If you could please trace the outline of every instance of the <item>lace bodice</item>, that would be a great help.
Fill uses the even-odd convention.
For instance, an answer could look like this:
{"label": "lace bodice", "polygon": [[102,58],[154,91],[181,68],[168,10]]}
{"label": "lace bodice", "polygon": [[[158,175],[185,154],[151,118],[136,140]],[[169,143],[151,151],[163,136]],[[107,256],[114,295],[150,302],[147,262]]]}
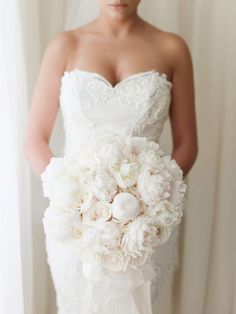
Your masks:
{"label": "lace bodice", "polygon": [[62,113],[65,136],[65,140],[64,155],[78,148],[88,137],[91,133],[103,129],[110,130],[114,132],[136,136],[144,136],[151,140],[158,141],[165,121],[167,119],[171,97],[171,90],[172,84],[167,78],[166,74],[152,70],[131,75],[118,83],[114,86],[106,79],[98,73],[76,69],[69,71],[65,71],[61,79],[60,100],[60,106]]}

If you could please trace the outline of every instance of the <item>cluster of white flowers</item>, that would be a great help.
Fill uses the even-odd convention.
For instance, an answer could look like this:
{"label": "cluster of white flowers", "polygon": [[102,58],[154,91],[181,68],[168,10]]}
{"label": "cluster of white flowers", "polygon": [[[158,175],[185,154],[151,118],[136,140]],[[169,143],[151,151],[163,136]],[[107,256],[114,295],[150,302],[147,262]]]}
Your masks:
{"label": "cluster of white flowers", "polygon": [[131,137],[127,135],[118,135],[111,133],[104,133],[90,139],[82,148],[72,154],[61,157],[52,157],[49,164],[41,175],[44,196],[49,198],[50,202],[44,213],[43,222],[45,234],[53,241],[73,241],[78,249],[80,260],[98,265],[102,265],[108,269],[115,271],[126,270],[128,265],[136,269],[140,266],[144,265],[157,247],[163,244],[169,239],[171,232],[176,225],[180,223],[183,213],[185,194],[187,187],[183,179],[183,172],[174,159],[167,155],[165,156],[158,143],[149,140],[144,137]]}

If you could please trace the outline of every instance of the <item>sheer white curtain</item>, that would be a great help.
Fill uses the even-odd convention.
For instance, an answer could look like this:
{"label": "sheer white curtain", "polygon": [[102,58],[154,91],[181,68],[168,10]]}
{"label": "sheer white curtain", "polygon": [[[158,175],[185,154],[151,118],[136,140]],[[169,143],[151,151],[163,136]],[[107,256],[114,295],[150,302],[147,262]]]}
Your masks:
{"label": "sheer white curtain", "polygon": [[32,248],[31,217],[30,198],[31,192],[29,178],[29,170],[25,162],[22,152],[22,147],[23,129],[25,122],[27,111],[27,96],[26,81],[22,35],[22,30],[18,4],[17,0],[9,2],[0,1],[0,83],[1,87],[0,100],[1,109],[0,120],[1,153],[0,156],[0,170],[1,176],[0,185],[0,202],[1,206],[0,217],[0,313],[15,314],[32,313],[32,282],[33,278],[32,271]]}
{"label": "sheer white curtain", "polygon": [[[236,75],[236,3],[232,0],[225,2],[218,0],[194,0],[190,2],[185,0],[157,0],[142,0],[139,13],[147,20],[161,28],[178,33],[186,39],[191,49],[195,73],[196,105],[199,140],[199,153],[197,161],[187,178],[189,186],[187,208],[181,228],[179,248],[180,258],[180,267],[170,276],[162,293],[161,314],[236,314],[236,309],[236,247],[235,243],[236,233],[234,226],[236,219],[235,202],[236,204],[235,187],[236,168],[233,160],[236,155],[235,135],[236,99],[235,89]],[[1,204],[0,225],[0,313],[13,314],[56,314],[55,295],[46,261],[43,230],[41,220],[43,211],[46,205],[42,195],[40,183],[23,159],[22,152],[22,136],[27,115],[27,111],[45,45],[56,32],[82,25],[97,15],[98,8],[95,0],[48,1],[44,0],[13,0],[7,3],[0,1],[0,81],[1,85],[0,102],[1,106],[0,125],[2,149],[0,156],[1,177],[0,200]],[[63,140],[60,112],[50,143],[54,152],[60,154]],[[170,125],[168,120],[160,142],[167,152],[171,150],[171,140]]]}

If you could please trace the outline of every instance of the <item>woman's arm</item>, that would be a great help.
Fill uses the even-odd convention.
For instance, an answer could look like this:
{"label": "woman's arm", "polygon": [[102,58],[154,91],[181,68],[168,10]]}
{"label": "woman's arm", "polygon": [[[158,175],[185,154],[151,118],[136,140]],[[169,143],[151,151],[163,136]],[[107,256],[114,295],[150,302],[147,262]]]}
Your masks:
{"label": "woman's arm", "polygon": [[53,154],[48,145],[59,107],[59,97],[61,77],[64,71],[68,54],[69,44],[70,39],[66,32],[61,32],[56,35],[49,43],[45,50],[32,99],[31,105],[28,116],[24,139],[24,153],[32,168],[39,177],[49,162]]}
{"label": "woman's arm", "polygon": [[172,88],[172,99],[170,109],[170,119],[173,143],[172,159],[175,159],[183,171],[184,178],[192,167],[196,159],[198,152],[197,125],[196,127],[195,99],[194,90],[194,78],[192,61],[189,49],[185,41],[178,35],[174,34],[169,41],[169,47],[170,57],[173,69],[172,76],[173,87]]}

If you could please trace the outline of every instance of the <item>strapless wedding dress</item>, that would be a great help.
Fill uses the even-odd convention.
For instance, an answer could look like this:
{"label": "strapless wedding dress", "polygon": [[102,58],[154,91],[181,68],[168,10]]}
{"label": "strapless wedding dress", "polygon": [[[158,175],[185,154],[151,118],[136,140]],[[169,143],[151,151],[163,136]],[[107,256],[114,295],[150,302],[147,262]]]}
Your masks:
{"label": "strapless wedding dress", "polygon": [[[64,155],[72,152],[83,144],[91,133],[107,130],[122,134],[137,136],[144,136],[151,140],[158,141],[169,112],[172,84],[167,78],[166,74],[152,70],[131,75],[114,86],[106,79],[98,73],[76,69],[69,71],[65,71],[61,79],[60,100],[60,109],[62,114],[65,137]],[[148,268],[143,272],[143,276],[139,278],[133,277],[131,273],[124,276],[119,289],[105,283],[97,286],[82,276],[82,262],[77,260],[73,248],[61,243],[50,242],[46,237],[47,262],[50,268],[56,295],[58,314],[164,314],[159,312],[159,298],[160,292],[167,275],[178,261],[177,250],[177,241],[178,229],[175,228],[169,240],[153,254]]]}

